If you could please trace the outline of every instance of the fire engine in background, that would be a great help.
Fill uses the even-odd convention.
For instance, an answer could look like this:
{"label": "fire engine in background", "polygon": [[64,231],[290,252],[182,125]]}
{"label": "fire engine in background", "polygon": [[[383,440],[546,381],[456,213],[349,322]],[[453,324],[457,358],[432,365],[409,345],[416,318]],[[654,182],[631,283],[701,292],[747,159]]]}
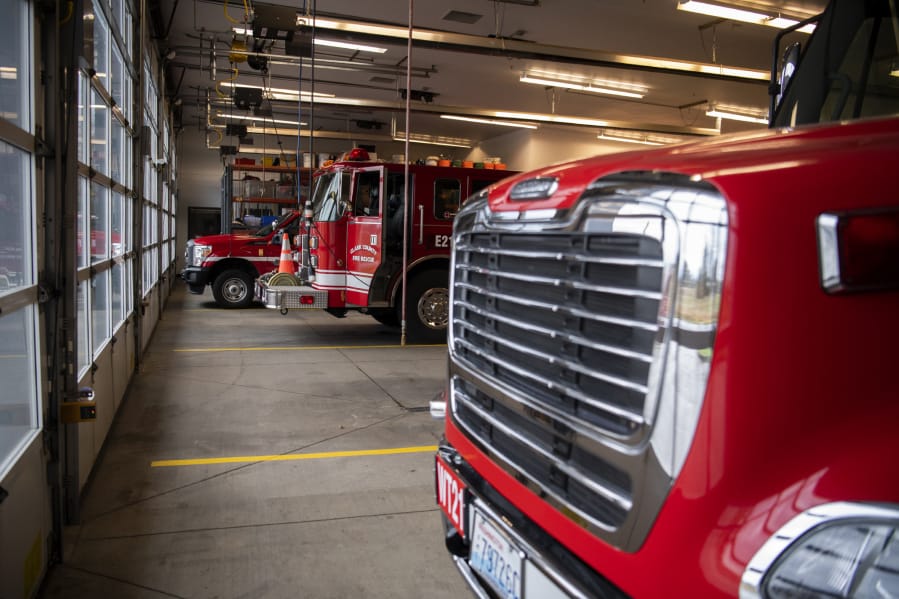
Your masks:
{"label": "fire engine in background", "polygon": [[300,242],[300,265],[295,277],[263,277],[257,281],[256,295],[267,307],[282,310],[323,308],[337,316],[344,316],[350,308],[366,312],[383,324],[400,325],[404,266],[403,223],[407,223],[406,279],[407,335],[410,341],[418,343],[445,342],[448,299],[447,285],[453,220],[463,199],[512,174],[505,170],[419,165],[408,165],[410,181],[410,209],[404,217],[406,164],[372,162],[366,150],[356,148],[337,161],[316,173],[313,194],[308,256]]}
{"label": "fire engine in background", "polygon": [[436,456],[436,496],[444,517],[446,544],[459,570],[478,595],[504,598],[605,597],[747,598],[899,597],[899,379],[896,375],[899,337],[899,33],[897,0],[834,0],[823,14],[803,51],[789,54],[798,65],[771,118],[774,129],[558,165],[517,176],[467,202],[455,220],[448,343],[450,356],[447,403],[434,402],[434,412],[446,411],[445,436]]}
{"label": "fire engine in background", "polygon": [[225,308],[247,308],[253,301],[253,288],[255,279],[278,268],[281,249],[281,233],[286,232],[293,237],[299,233],[302,219],[299,211],[294,210],[283,215],[275,222],[252,232],[201,236],[187,242],[185,254],[185,268],[180,275],[192,293],[202,294],[207,285],[211,286],[214,299],[219,306]]}

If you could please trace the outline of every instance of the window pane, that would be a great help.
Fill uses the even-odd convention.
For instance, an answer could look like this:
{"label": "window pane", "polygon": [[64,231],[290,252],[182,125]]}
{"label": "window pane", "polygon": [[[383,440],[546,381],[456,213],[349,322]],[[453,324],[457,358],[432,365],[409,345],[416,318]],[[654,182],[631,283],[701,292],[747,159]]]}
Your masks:
{"label": "window pane", "polygon": [[123,277],[124,263],[115,263],[111,271],[111,312],[113,327],[117,327],[125,318],[124,305],[124,289],[123,285],[124,281]]}
{"label": "window pane", "polygon": [[109,246],[108,241],[109,219],[108,206],[109,190],[94,181],[91,185],[90,229],[91,241],[91,251],[92,263],[105,259],[109,257]]}
{"label": "window pane", "polygon": [[78,268],[86,267],[88,263],[85,239],[88,237],[87,233],[88,229],[87,225],[88,217],[88,182],[86,178],[78,177],[78,202],[77,225],[76,264]]}
{"label": "window pane", "polygon": [[97,78],[108,91],[109,89],[108,73],[109,71],[109,60],[108,56],[109,46],[109,33],[107,25],[100,8],[96,7],[94,10],[93,35],[93,46],[94,50],[93,61],[93,65]]}
{"label": "window pane", "polygon": [[109,156],[111,161],[110,168],[110,177],[115,181],[124,184],[124,171],[127,167],[127,163],[124,162],[124,155],[123,151],[124,147],[126,134],[124,128],[116,117],[111,119],[110,144]]}
{"label": "window pane", "polygon": [[3,42],[0,46],[0,116],[26,130],[31,130],[30,115],[30,54],[28,49],[31,45],[30,36],[31,29],[29,14],[29,2],[4,2],[4,18],[0,20],[0,38]]}
{"label": "window pane", "polygon": [[113,191],[112,195],[111,216],[111,254],[113,257],[122,255],[124,252],[124,247],[123,233],[125,230],[125,214],[124,210],[125,204],[125,198],[121,193]]}
{"label": "window pane", "polygon": [[91,323],[92,341],[94,356],[110,337],[109,312],[109,301],[108,297],[109,283],[109,270],[98,274],[91,279]]}
{"label": "window pane", "polygon": [[3,389],[0,399],[0,478],[3,475],[30,436],[39,429],[38,408],[37,403],[40,395],[37,387],[36,342],[34,306],[28,306],[19,310],[0,316],[0,353],[4,357],[0,362],[0,385]]}
{"label": "window pane", "polygon": [[89,283],[85,281],[78,284],[76,301],[77,341],[78,349],[77,354],[79,378],[83,372],[92,362],[92,356],[90,350],[90,323],[88,310],[89,300]]}
{"label": "window pane", "polygon": [[34,279],[33,273],[31,244],[32,216],[31,159],[27,153],[0,140],[0,295],[13,288],[32,284]]}
{"label": "window pane", "polygon": [[112,45],[109,89],[110,95],[118,106],[124,106],[123,86],[124,84],[124,65],[121,54],[116,45]]}
{"label": "window pane", "polygon": [[90,93],[91,97],[91,137],[90,141],[91,157],[91,165],[96,171],[109,176],[108,142],[107,137],[109,110],[102,98],[93,88]]}
{"label": "window pane", "polygon": [[89,164],[89,156],[87,140],[87,133],[88,121],[87,106],[88,90],[89,84],[84,74],[79,71],[78,77],[78,160],[84,164]]}

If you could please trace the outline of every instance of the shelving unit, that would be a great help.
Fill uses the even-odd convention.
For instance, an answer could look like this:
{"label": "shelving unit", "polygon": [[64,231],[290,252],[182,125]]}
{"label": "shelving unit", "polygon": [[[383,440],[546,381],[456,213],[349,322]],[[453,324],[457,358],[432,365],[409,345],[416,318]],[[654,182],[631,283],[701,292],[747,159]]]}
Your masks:
{"label": "shelving unit", "polygon": [[298,207],[297,182],[301,187],[302,198],[305,198],[312,169],[289,166],[274,166],[235,164],[228,164],[222,178],[222,232],[231,232],[233,219],[249,217],[260,219],[258,223],[252,221],[248,223],[250,229],[267,224],[264,220],[277,217],[287,208]]}

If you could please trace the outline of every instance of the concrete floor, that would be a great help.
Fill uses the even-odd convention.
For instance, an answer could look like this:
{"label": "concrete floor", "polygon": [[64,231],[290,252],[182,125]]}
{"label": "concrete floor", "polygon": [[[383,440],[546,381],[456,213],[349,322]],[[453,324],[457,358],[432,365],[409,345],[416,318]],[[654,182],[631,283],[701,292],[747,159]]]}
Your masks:
{"label": "concrete floor", "polygon": [[[443,427],[427,413],[427,404],[445,384],[446,346],[399,346],[400,334],[359,313],[340,320],[319,311],[293,312],[286,316],[261,308],[239,311],[217,310],[210,295],[192,296],[179,281],[128,393],[82,499],[82,524],[65,529],[65,562],[52,567],[39,596],[44,599],[117,598],[431,598],[471,596],[443,547],[440,518],[433,494],[433,451]],[[371,453],[410,447],[409,453]],[[361,452],[350,457],[331,454],[346,451]],[[198,460],[166,465],[161,460]],[[238,458],[232,462],[214,462],[220,458]]]}

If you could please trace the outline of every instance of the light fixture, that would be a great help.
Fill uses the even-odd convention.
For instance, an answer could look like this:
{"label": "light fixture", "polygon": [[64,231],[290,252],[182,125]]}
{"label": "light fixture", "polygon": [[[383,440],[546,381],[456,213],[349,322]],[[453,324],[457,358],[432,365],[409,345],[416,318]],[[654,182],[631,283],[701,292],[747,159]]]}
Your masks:
{"label": "light fixture", "polygon": [[515,119],[544,122],[557,124],[578,125],[601,127],[608,126],[609,123],[601,120],[577,117],[568,117],[564,116],[530,113],[508,112],[499,111],[493,114],[498,118],[505,119]]}
{"label": "light fixture", "polygon": [[520,82],[556,87],[580,91],[588,92],[632,98],[643,98],[646,92],[645,88],[612,82],[605,81],[600,83],[586,80],[579,82],[573,80],[551,79],[526,73],[520,77]]}
{"label": "light fixture", "polygon": [[[731,20],[769,26],[782,29],[796,25],[802,19],[795,19],[783,16],[779,13],[771,14],[757,10],[728,5],[716,3],[712,3],[696,0],[683,0],[677,3],[677,9],[689,12]],[[811,33],[814,29],[815,25],[809,24],[797,30],[806,33]]]}
{"label": "light fixture", "polygon": [[[223,81],[219,84],[224,87],[258,89],[263,90],[270,99],[297,101],[299,97],[308,102],[312,96],[310,92],[278,88],[265,87],[257,85],[243,84],[235,83],[228,81]],[[335,94],[315,92],[314,99],[325,98],[334,98]]]}
{"label": "light fixture", "polygon": [[230,114],[219,111],[215,114],[219,118],[231,120],[238,120],[259,121],[264,123],[273,123],[297,126],[305,126],[309,123],[303,122],[299,122],[291,120],[277,119],[266,117],[254,116],[238,114]]}
{"label": "light fixture", "polygon": [[[459,138],[410,133],[409,136],[409,142],[414,143],[454,147],[471,148],[473,144],[471,140],[463,138]],[[399,142],[407,141],[404,135],[398,134],[393,136],[393,140]]]}
{"label": "light fixture", "polygon": [[[314,38],[314,44],[318,46],[332,47],[351,50],[381,54],[386,52],[387,48],[363,44],[354,43],[318,38]],[[252,34],[252,30],[241,27],[233,27],[232,30],[235,34],[248,36]]]}
{"label": "light fixture", "polygon": [[646,132],[620,131],[603,130],[597,137],[598,139],[626,143],[632,143],[645,145],[658,146],[680,142],[681,139],[672,137],[660,136]]}
{"label": "light fixture", "polygon": [[710,104],[708,109],[706,115],[712,117],[766,125],[770,123],[769,122],[766,111],[758,109],[738,107]]}
{"label": "light fixture", "polygon": [[889,75],[895,77],[899,77],[899,62],[898,62],[891,64]]}
{"label": "light fixture", "polygon": [[317,38],[313,41],[317,45],[366,52],[382,54],[386,52],[386,48],[362,44],[353,43]]}
{"label": "light fixture", "polygon": [[485,124],[520,128],[537,129],[537,125],[531,123],[507,121],[492,119],[468,117],[444,114],[439,117],[445,119]]}

